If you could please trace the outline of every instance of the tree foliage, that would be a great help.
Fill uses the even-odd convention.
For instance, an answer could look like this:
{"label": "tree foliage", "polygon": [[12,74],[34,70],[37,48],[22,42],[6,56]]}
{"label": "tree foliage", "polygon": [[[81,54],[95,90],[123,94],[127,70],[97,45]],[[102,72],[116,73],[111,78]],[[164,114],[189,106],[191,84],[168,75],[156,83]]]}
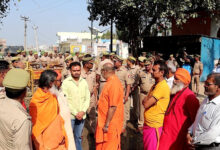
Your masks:
{"label": "tree foliage", "polygon": [[10,2],[9,4],[10,0],[0,0],[0,22],[2,18],[6,17],[7,13],[8,9],[9,11]]}
{"label": "tree foliage", "polygon": [[90,0],[88,3],[88,10],[90,13],[90,20],[99,20],[100,25],[106,25],[110,24],[111,19],[113,20],[116,26],[118,31],[118,35],[119,39],[123,39],[123,40],[128,42],[132,50],[136,52],[140,45],[140,41],[146,36],[152,36],[158,30],[158,26],[161,29],[167,29],[166,22],[170,22],[172,18],[175,19],[177,25],[181,25],[181,24],[186,22],[190,17],[194,18],[198,17],[198,12],[203,11],[210,12],[210,15],[216,8],[218,0],[165,0],[167,1],[161,0]]}

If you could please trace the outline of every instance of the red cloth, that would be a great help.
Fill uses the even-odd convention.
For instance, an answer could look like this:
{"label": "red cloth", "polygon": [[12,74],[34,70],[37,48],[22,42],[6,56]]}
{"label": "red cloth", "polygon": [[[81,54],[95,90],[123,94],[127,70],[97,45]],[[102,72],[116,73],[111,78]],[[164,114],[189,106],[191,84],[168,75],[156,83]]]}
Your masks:
{"label": "red cloth", "polygon": [[22,101],[22,105],[25,109],[26,111],[26,106],[24,101]]}
{"label": "red cloth", "polygon": [[199,102],[194,93],[188,88],[186,88],[184,92],[178,98],[178,96],[182,91],[182,90],[175,94],[167,110],[164,120],[163,132],[162,133],[159,146],[159,150],[185,150],[189,149],[187,143],[186,138],[187,132],[188,134],[188,129],[194,121],[196,116],[197,111],[199,107]]}

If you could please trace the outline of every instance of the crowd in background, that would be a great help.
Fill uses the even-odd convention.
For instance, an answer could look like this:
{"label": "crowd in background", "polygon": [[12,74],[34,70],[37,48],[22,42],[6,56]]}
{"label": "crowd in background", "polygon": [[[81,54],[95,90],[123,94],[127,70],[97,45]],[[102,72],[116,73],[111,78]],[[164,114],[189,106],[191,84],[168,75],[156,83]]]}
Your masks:
{"label": "crowd in background", "polygon": [[[45,52],[40,58],[38,53],[34,53],[30,51],[28,57],[24,51],[18,53],[13,57],[8,53],[4,60],[0,60],[0,84],[1,88],[0,113],[0,149],[10,149],[27,150],[31,149],[44,150],[49,149],[66,150],[82,149],[82,134],[85,122],[88,122],[90,135],[95,138],[97,150],[118,150],[121,146],[121,136],[125,135],[128,122],[131,122],[138,132],[143,133],[143,144],[145,150],[161,150],[212,149],[220,149],[219,111],[220,107],[220,61],[218,61],[213,69],[213,73],[208,76],[204,84],[205,93],[208,97],[200,104],[197,97],[201,92],[200,78],[203,72],[203,65],[198,54],[192,55],[188,55],[185,50],[182,54],[171,54],[166,61],[161,53],[144,53],[136,58],[130,55],[126,60],[113,53],[104,52],[100,57],[94,57],[90,54],[82,54],[77,51],[74,57],[69,53],[51,53]],[[44,70],[41,74],[40,78],[38,82],[38,87],[30,100],[29,113],[27,113],[25,104],[23,102],[30,77],[27,71],[39,69]]]}

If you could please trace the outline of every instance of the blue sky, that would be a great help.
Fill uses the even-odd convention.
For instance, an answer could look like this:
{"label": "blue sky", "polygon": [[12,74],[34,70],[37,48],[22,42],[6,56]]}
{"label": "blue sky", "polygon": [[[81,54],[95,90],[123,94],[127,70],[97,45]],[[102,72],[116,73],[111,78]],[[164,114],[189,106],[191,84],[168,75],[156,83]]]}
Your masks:
{"label": "blue sky", "polygon": [[[38,26],[38,33],[39,45],[50,45],[55,44],[57,40],[56,33],[59,32],[74,32],[89,31],[88,27],[91,24],[89,20],[88,21],[89,13],[87,10],[87,5],[86,0],[22,0],[18,3],[17,0],[13,0],[16,2],[16,6],[12,1],[11,3],[10,10],[6,18],[2,20],[3,24],[0,27],[0,38],[3,38],[7,40],[7,45],[23,45],[24,39],[24,23],[19,16],[28,16],[30,20],[28,23],[27,34],[27,43],[28,47],[35,46],[34,31],[32,28],[34,25]],[[99,27],[96,21],[93,25],[97,28],[101,30],[108,28],[109,27]]]}

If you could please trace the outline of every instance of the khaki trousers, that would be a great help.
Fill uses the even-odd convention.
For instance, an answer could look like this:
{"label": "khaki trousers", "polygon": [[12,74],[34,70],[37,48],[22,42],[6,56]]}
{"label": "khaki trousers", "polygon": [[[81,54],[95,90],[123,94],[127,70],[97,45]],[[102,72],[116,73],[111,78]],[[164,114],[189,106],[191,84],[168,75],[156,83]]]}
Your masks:
{"label": "khaki trousers", "polygon": [[138,127],[143,127],[144,121],[144,113],[145,109],[142,103],[144,99],[147,95],[142,93],[140,93],[140,101],[139,105],[140,113],[138,120]]}
{"label": "khaki trousers", "polygon": [[130,120],[130,111],[131,101],[131,97],[128,97],[128,101],[124,104],[124,118],[123,125],[123,129],[125,129],[127,124],[127,121]]}
{"label": "khaki trousers", "polygon": [[200,82],[200,76],[198,75],[193,75],[192,78],[192,91],[196,93],[197,94],[199,94],[199,90],[200,86],[199,88]]}
{"label": "khaki trousers", "polygon": [[88,122],[90,130],[91,133],[95,133],[96,125],[96,106],[97,108],[96,102],[96,98],[94,94],[93,94],[90,99],[90,105],[87,111],[88,117]]}

